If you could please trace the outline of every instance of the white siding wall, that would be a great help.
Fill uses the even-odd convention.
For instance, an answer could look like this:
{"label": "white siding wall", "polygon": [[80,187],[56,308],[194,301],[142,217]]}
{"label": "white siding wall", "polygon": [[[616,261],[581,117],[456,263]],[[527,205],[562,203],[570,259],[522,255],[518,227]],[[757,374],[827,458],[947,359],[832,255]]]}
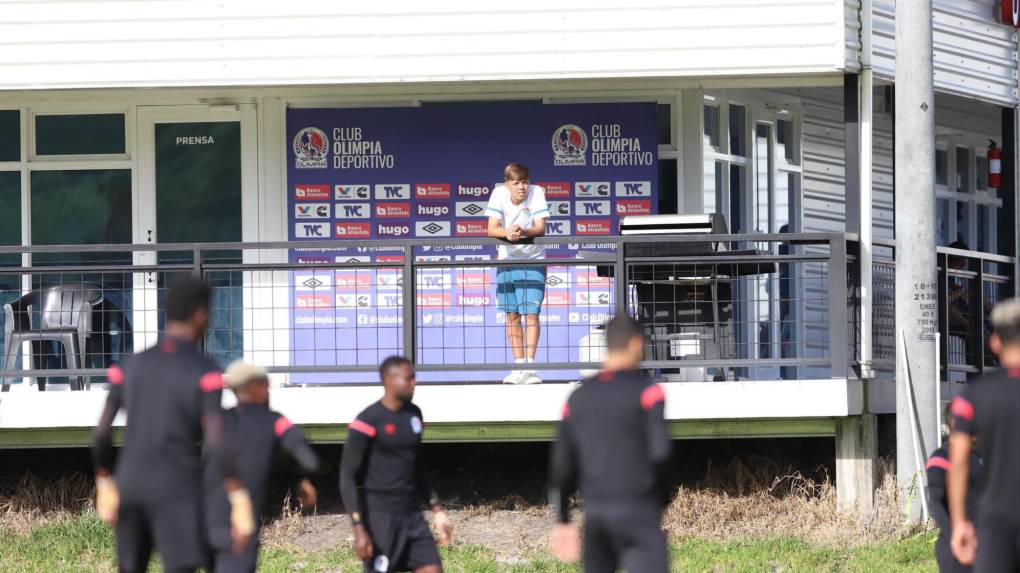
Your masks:
{"label": "white siding wall", "polygon": [[154,0],[125,2],[121,0],[0,0],[0,89],[136,86],[274,85],[597,77],[691,76],[831,73],[842,70],[846,62],[845,5],[842,0],[790,0],[781,4],[740,0],[671,0],[638,5],[622,0],[520,0],[511,4],[490,2],[385,0],[373,2],[285,2],[281,0]]}
{"label": "white siding wall", "polygon": [[[994,17],[1000,0],[933,0],[934,81],[936,91],[961,95],[1009,105],[1016,105],[1018,100],[1017,87],[1017,34],[1015,29],[999,23]],[[891,79],[895,76],[895,0],[874,0],[874,69],[879,77]]]}

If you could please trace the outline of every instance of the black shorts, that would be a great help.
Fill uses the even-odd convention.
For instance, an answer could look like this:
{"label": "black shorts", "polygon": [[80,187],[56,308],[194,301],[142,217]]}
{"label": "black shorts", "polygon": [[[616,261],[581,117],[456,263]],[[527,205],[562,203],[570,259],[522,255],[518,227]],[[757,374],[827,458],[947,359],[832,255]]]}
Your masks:
{"label": "black shorts", "polygon": [[411,571],[422,567],[441,563],[433,536],[420,511],[403,513],[391,513],[373,512],[367,513],[365,525],[372,540],[374,550],[373,558],[364,562],[364,573],[388,573],[402,571]]}
{"label": "black shorts", "polygon": [[1020,570],[1020,530],[1007,526],[988,524],[978,524],[977,529],[977,554],[974,569],[975,573],[1011,573]]}
{"label": "black shorts", "polygon": [[937,565],[939,573],[971,573],[972,567],[961,564],[952,553],[950,545],[951,532],[947,531],[941,531],[937,539],[935,549]]}
{"label": "black shorts", "polygon": [[630,573],[668,573],[668,564],[666,539],[661,527],[661,508],[656,502],[629,504],[587,504],[586,508],[583,549],[583,569],[585,573],[614,573],[620,568]]}
{"label": "black shorts", "polygon": [[233,552],[231,548],[217,548],[214,560],[214,569],[215,573],[251,573],[256,571],[259,546],[258,532],[256,532],[244,551],[238,554]]}
{"label": "black shorts", "polygon": [[167,499],[155,501],[122,501],[118,513],[118,519],[115,530],[119,568],[123,573],[146,572],[154,546],[159,550],[166,571],[193,570],[206,564],[208,557],[202,515],[202,500],[197,496],[192,499]]}

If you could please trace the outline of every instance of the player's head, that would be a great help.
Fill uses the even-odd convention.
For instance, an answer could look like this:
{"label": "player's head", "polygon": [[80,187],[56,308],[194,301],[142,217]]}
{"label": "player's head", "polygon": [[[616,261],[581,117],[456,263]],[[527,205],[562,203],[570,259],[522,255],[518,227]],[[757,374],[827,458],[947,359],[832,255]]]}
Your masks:
{"label": "player's head", "polygon": [[165,309],[168,326],[172,324],[181,325],[191,328],[196,337],[201,336],[208,325],[211,293],[211,287],[202,279],[195,277],[189,277],[172,283],[167,292]]}
{"label": "player's head", "polygon": [[410,360],[402,356],[390,356],[383,361],[379,369],[380,378],[388,395],[403,401],[409,401],[413,398],[416,381],[414,368]]}
{"label": "player's head", "polygon": [[228,366],[223,376],[225,384],[236,394],[239,402],[267,405],[269,401],[269,382],[268,375],[265,369],[257,365],[245,362],[241,360],[236,360]]}
{"label": "player's head", "polygon": [[522,164],[518,163],[509,163],[504,170],[504,182],[513,200],[518,203],[526,198],[528,189],[530,182],[530,172],[528,168]]}
{"label": "player's head", "polygon": [[1009,368],[1020,367],[1020,299],[1012,298],[996,304],[991,313],[992,334],[989,340],[989,346],[994,353],[999,356],[1003,366]]}
{"label": "player's head", "polygon": [[643,358],[644,344],[644,335],[642,327],[632,318],[626,314],[613,317],[606,325],[606,340],[607,346],[606,367],[615,370],[624,370],[636,368]]}

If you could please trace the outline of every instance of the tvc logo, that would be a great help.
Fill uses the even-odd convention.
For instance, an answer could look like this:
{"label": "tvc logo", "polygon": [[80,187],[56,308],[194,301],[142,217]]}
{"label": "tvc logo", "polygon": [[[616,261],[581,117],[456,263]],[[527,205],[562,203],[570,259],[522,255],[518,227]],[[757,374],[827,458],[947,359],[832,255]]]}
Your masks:
{"label": "tvc logo", "polygon": [[335,200],[366,200],[370,199],[369,185],[335,185]]}
{"label": "tvc logo", "polygon": [[610,186],[609,182],[577,182],[575,185],[575,197],[608,197],[610,194]]}
{"label": "tvc logo", "polygon": [[398,294],[378,294],[378,307],[385,308],[394,308],[402,306],[402,295]]}
{"label": "tvc logo", "polygon": [[565,236],[569,234],[569,230],[568,223],[564,221],[546,221],[546,236]]}
{"label": "tvc logo", "polygon": [[651,197],[651,187],[649,181],[619,181],[615,183],[615,195],[618,197]]}
{"label": "tvc logo", "polygon": [[295,204],[295,218],[300,219],[309,219],[330,218],[330,205],[327,203],[310,203],[306,204]]}
{"label": "tvc logo", "polygon": [[349,204],[336,204],[336,218],[341,219],[358,219],[369,218],[371,214],[370,205],[369,203],[353,203]]}
{"label": "tvc logo", "polygon": [[298,238],[327,238],[330,236],[328,223],[299,223],[295,225],[295,236]]}
{"label": "tvc logo", "polygon": [[404,200],[409,200],[411,195],[409,184],[378,184],[374,186],[375,198],[379,200],[391,200],[395,199]]}
{"label": "tvc logo", "polygon": [[577,204],[577,212],[578,216],[608,216],[610,213],[610,201],[579,201]]}

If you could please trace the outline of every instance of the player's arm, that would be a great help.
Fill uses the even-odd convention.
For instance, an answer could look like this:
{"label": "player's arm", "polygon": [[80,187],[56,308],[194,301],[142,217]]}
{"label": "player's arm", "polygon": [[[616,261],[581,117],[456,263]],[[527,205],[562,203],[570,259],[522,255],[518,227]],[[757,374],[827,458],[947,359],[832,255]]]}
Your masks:
{"label": "player's arm", "polygon": [[545,199],[544,192],[539,188],[535,188],[532,206],[533,210],[532,215],[532,226],[527,229],[521,229],[521,238],[531,238],[544,236],[546,231],[546,221],[550,214],[548,205]]}
{"label": "player's arm", "polygon": [[546,231],[546,218],[534,219],[532,226],[526,229],[522,229],[520,233],[522,238],[532,238],[544,236]]}
{"label": "player's arm", "polygon": [[488,237],[492,238],[509,240],[513,240],[511,232],[503,227],[502,222],[502,216],[492,216],[490,211],[490,216],[488,220],[487,231]]}
{"label": "player's arm", "polygon": [[662,386],[654,383],[643,390],[641,396],[641,407],[644,412],[645,428],[649,450],[650,461],[656,473],[655,478],[657,489],[660,493],[664,506],[672,499],[672,493],[669,488],[672,448],[664,415],[665,395]]}
{"label": "player's arm", "polygon": [[[435,489],[433,477],[425,460],[423,443],[419,442],[417,449],[417,460],[415,472],[415,478],[416,490],[420,498],[432,512],[436,528],[439,532],[439,541],[441,545],[448,545],[452,538],[452,523]],[[419,409],[418,413],[419,419],[424,419]]]}
{"label": "player's arm", "polygon": [[577,449],[572,434],[570,414],[570,407],[569,402],[563,408],[562,420],[559,425],[557,436],[551,451],[550,469],[549,500],[553,507],[555,516],[559,524],[566,524],[570,522],[570,497],[576,492],[578,475]]}
{"label": "player's arm", "polygon": [[96,475],[105,477],[112,475],[114,462],[113,431],[113,422],[122,406],[123,396],[123,385],[124,375],[122,370],[117,364],[108,369],[108,376],[110,387],[105,405],[94,433],[92,454]]}
{"label": "player's arm", "polygon": [[963,565],[973,564],[976,552],[976,538],[973,525],[966,514],[966,501],[968,490],[970,457],[972,453],[972,437],[977,430],[974,405],[966,394],[954,398],[951,407],[951,412],[954,417],[954,429],[949,440],[949,457],[950,467],[947,479],[947,496],[952,533],[951,547],[954,554]]}
{"label": "player's arm", "polygon": [[929,500],[932,516],[941,531],[950,531],[950,522],[945,503],[947,470],[950,466],[949,460],[937,453],[927,460],[926,468]]}
{"label": "player's arm", "polygon": [[372,444],[377,432],[374,426],[360,419],[355,419],[348,427],[348,435],[343,451],[339,474],[339,486],[343,503],[350,516],[355,537],[354,550],[359,559],[365,560],[371,558],[373,551],[372,541],[363,523],[364,509],[359,491],[361,485],[358,481],[362,475]]}
{"label": "player's arm", "polygon": [[97,512],[103,521],[113,525],[116,521],[119,504],[119,493],[113,476],[114,456],[113,440],[112,436],[114,419],[122,406],[124,373],[118,365],[113,365],[108,372],[110,388],[105,405],[94,433],[92,453],[96,477],[97,499]]}
{"label": "player's arm", "polygon": [[201,412],[200,417],[203,434],[203,446],[215,466],[220,472],[231,508],[231,526],[235,552],[243,551],[255,529],[255,520],[250,495],[239,478],[234,454],[226,435],[223,412],[221,404],[223,384],[222,373],[218,371],[209,371],[198,380],[201,396]]}
{"label": "player's arm", "polygon": [[296,461],[302,473],[306,475],[317,473],[320,468],[320,461],[317,455],[308,443],[301,429],[294,425],[284,416],[279,416],[275,422],[274,431],[280,442],[281,447]]}
{"label": "player's arm", "polygon": [[286,417],[281,415],[276,420],[274,424],[274,432],[282,447],[298,465],[303,476],[298,485],[298,493],[302,504],[307,507],[313,507],[317,505],[317,491],[307,476],[319,472],[320,462],[318,457],[307,441],[302,431],[291,423]]}

